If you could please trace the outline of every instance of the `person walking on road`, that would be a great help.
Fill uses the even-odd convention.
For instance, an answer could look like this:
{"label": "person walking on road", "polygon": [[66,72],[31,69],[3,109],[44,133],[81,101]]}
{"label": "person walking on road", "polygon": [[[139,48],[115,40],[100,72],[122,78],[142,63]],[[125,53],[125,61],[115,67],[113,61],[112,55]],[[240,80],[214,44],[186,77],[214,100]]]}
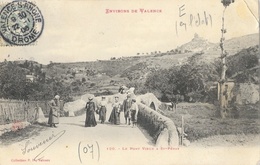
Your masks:
{"label": "person walking on road", "polygon": [[119,97],[117,96],[115,96],[115,101],[112,105],[112,111],[110,115],[109,122],[112,124],[119,125],[120,123],[120,116],[121,104],[119,102]]}
{"label": "person walking on road", "polygon": [[107,104],[106,99],[105,101],[106,97],[104,96],[102,96],[102,99],[99,106],[99,119],[100,119],[102,124],[105,122],[106,118]]}
{"label": "person walking on road", "polygon": [[123,103],[123,108],[125,120],[125,124],[131,125],[130,124],[130,110],[132,103],[131,99],[131,95],[129,93],[127,96],[127,100],[126,98]]}
{"label": "person walking on road", "polygon": [[94,101],[93,102],[93,97],[89,97],[89,101],[86,104],[86,114],[85,127],[95,127],[97,124],[95,117],[95,109],[96,109]]}
{"label": "person walking on road", "polygon": [[135,127],[137,124],[137,120],[138,110],[138,106],[136,102],[136,100],[134,97],[132,100],[132,104],[130,109],[130,113],[132,125],[132,127]]}
{"label": "person walking on road", "polygon": [[54,128],[58,127],[55,125],[59,123],[59,119],[60,105],[60,96],[58,95],[56,95],[53,100],[52,100],[47,104],[50,106],[50,110],[49,115],[48,123],[50,126],[51,127],[56,127]]}

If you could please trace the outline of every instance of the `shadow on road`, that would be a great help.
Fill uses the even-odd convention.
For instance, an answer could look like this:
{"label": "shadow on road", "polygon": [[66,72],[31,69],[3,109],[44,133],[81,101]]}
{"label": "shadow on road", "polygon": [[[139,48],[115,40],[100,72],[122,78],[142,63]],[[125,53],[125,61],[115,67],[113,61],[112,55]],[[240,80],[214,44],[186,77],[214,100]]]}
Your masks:
{"label": "shadow on road", "polygon": [[85,125],[83,124],[70,123],[63,123],[61,124],[67,125],[71,125],[76,126],[85,127]]}
{"label": "shadow on road", "polygon": [[149,135],[147,131],[140,126],[138,124],[138,129],[140,129],[140,130],[145,137],[149,140],[147,143],[148,144],[153,146],[157,145],[154,143],[156,143],[154,139]]}

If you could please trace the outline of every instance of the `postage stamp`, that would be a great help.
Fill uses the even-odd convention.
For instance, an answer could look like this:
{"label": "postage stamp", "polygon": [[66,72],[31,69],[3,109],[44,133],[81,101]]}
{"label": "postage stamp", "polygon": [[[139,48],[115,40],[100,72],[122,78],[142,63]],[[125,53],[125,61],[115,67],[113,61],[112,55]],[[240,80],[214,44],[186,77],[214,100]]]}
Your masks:
{"label": "postage stamp", "polygon": [[44,20],[40,10],[39,9],[34,3],[26,1],[14,1],[5,5],[0,12],[0,33],[2,38],[6,43],[2,44],[2,46],[15,45],[19,46],[28,45],[33,43],[41,36],[44,26]]}

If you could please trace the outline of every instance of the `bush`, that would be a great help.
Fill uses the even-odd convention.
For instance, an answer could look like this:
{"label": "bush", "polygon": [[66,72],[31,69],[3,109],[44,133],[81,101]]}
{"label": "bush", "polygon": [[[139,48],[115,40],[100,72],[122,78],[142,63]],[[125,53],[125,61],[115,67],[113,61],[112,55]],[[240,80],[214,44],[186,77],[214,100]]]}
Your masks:
{"label": "bush", "polygon": [[90,87],[93,87],[97,84],[93,83],[92,83],[91,82]]}
{"label": "bush", "polygon": [[110,95],[113,95],[114,93],[109,90],[105,90],[107,91],[104,91],[100,93],[95,93],[93,94],[97,97],[98,96]]}

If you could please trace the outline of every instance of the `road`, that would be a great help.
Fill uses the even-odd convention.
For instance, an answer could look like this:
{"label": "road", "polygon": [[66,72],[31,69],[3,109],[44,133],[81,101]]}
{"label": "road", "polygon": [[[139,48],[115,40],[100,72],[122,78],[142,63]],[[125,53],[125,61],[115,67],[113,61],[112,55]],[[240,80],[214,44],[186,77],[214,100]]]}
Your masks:
{"label": "road", "polygon": [[[251,148],[239,147],[229,148],[231,147],[207,148],[197,147],[187,148],[183,147],[179,148],[168,148],[164,146],[156,146],[151,143],[151,138],[142,130],[137,127],[133,128],[123,123],[120,125],[112,125],[108,123],[102,124],[98,123],[97,127],[84,127],[85,115],[74,117],[64,117],[60,118],[60,123],[57,128],[48,128],[41,132],[37,136],[29,137],[24,137],[24,140],[17,142],[5,147],[0,148],[0,165],[14,164],[15,165],[37,165],[41,164],[52,165],[75,165],[79,164],[88,165],[142,165],[146,164],[153,165],[194,164],[256,164],[259,154],[259,148]],[[112,109],[108,108],[107,119]],[[122,113],[121,118],[121,122],[124,122],[123,119]]]}
{"label": "road", "polygon": [[[15,156],[11,158],[9,156],[6,161],[8,162],[12,161],[15,162],[15,159],[19,159],[26,160],[26,162],[32,164],[48,162],[54,163],[61,163],[59,161],[67,159],[62,163],[67,164],[73,164],[90,162],[95,163],[107,164],[111,158],[115,157],[114,160],[118,160],[118,153],[125,152],[127,159],[132,157],[126,153],[130,151],[136,152],[141,151],[141,147],[150,148],[156,147],[151,142],[151,138],[143,131],[137,127],[133,128],[131,125],[127,125],[124,123],[123,112],[120,117],[121,121],[121,125],[113,125],[107,122],[102,124],[97,120],[98,124],[96,127],[84,127],[85,121],[85,115],[74,117],[61,117],[57,128],[49,128],[43,131],[36,137],[26,138],[22,141],[13,144],[8,147],[9,154]],[[112,109],[110,105],[107,112],[107,121]],[[38,160],[36,162],[32,159]],[[98,119],[97,115],[95,119]],[[24,162],[18,162],[21,163],[26,163]]]}

